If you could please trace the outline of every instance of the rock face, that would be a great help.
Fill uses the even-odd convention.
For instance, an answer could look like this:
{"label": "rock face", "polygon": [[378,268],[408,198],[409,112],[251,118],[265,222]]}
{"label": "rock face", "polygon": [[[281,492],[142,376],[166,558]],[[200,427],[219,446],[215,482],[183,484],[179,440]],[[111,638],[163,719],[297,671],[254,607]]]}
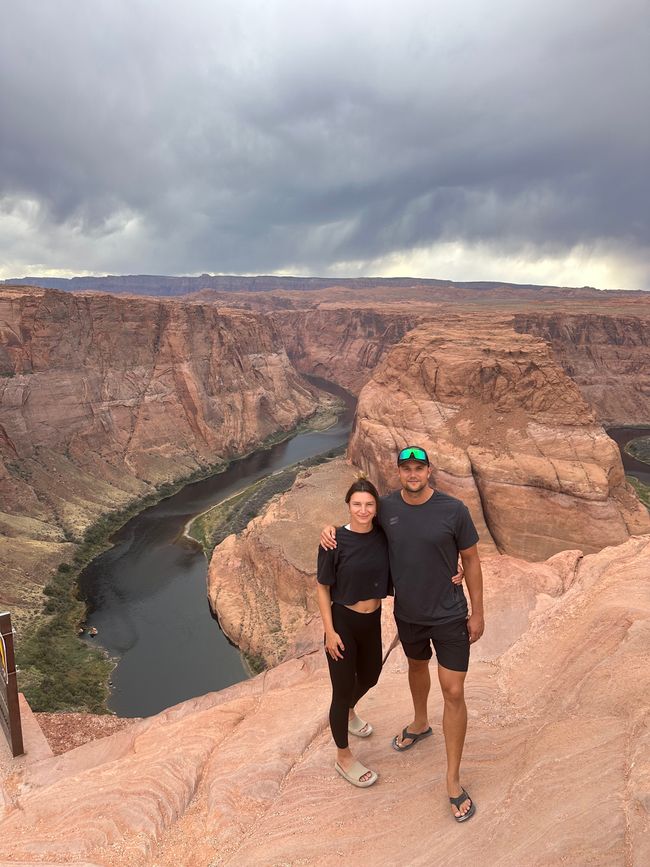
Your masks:
{"label": "rock face", "polygon": [[399,341],[423,317],[416,313],[405,315],[393,309],[388,311],[326,306],[320,309],[273,314],[273,319],[282,335],[287,352],[291,360],[300,371],[336,382],[353,393],[357,394],[387,350]]}
{"label": "rock face", "polygon": [[[486,558],[486,585],[489,589],[486,636],[474,648],[466,690],[470,718],[461,778],[477,804],[477,814],[461,832],[451,816],[444,789],[445,760],[438,691],[431,690],[430,716],[435,735],[404,756],[390,749],[390,738],[412,718],[405,659],[398,646],[389,653],[378,686],[362,700],[361,711],[376,729],[371,738],[353,745],[359,759],[379,772],[379,783],[367,790],[354,789],[333,772],[334,750],[326,723],[330,690],[322,649],[290,661],[250,681],[188,702],[64,754],[28,763],[18,761],[0,788],[0,858],[9,863],[68,863],[112,867],[116,865],[246,865],[351,863],[359,857],[360,828],[372,865],[486,863],[509,867],[545,867],[563,864],[640,867],[650,861],[650,771],[647,696],[650,692],[647,649],[650,638],[650,535],[584,557],[571,551],[536,565],[498,556]],[[391,644],[390,618],[385,618],[385,646]]]}
{"label": "rock face", "polygon": [[416,442],[427,449],[435,467],[435,486],[463,499],[471,510],[486,553],[492,541],[500,551],[528,559],[544,559],[561,550],[578,547],[587,552],[623,542],[631,534],[649,532],[650,517],[626,483],[617,446],[606,435],[576,387],[553,358],[547,344],[528,335],[517,334],[498,318],[465,317],[442,324],[429,322],[412,331],[388,353],[361,392],[348,454],[354,463],[363,468],[386,489],[398,486],[395,456],[399,448]]}
{"label": "rock face", "polygon": [[[296,480],[290,491],[278,497],[268,505],[263,514],[251,522],[242,534],[229,536],[215,549],[208,571],[208,594],[210,603],[227,637],[249,656],[262,659],[266,665],[275,665],[288,655],[314,647],[322,631],[316,602],[315,579],[318,543],[321,527],[331,522],[338,525],[348,521],[348,511],[343,497],[355,477],[355,470],[341,458],[304,472]],[[314,619],[313,632],[305,628]]]}
{"label": "rock face", "polygon": [[0,398],[2,405],[0,436],[1,555],[5,565],[0,600],[15,602],[8,594],[27,584],[37,571],[45,571],[49,560],[61,561],[68,545],[99,515],[155,490],[155,486],[224,462],[232,455],[248,451],[277,431],[288,431],[318,408],[318,397],[290,363],[280,339],[268,318],[242,311],[222,311],[212,305],[73,294],[26,288],[0,292]]}
{"label": "rock face", "polygon": [[516,331],[541,337],[549,343],[555,356],[567,374],[578,386],[583,396],[595,410],[598,418],[604,424],[617,425],[646,424],[650,418],[650,316],[618,316],[593,314],[571,315],[564,313],[542,314],[518,314],[513,318]]}

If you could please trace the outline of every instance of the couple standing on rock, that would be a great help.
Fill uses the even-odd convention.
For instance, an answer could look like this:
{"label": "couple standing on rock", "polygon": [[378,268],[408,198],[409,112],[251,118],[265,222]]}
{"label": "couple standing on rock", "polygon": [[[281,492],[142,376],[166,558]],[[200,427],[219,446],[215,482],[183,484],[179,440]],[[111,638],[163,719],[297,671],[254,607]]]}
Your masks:
{"label": "couple standing on rock", "polygon": [[[377,682],[382,666],[381,625],[381,599],[395,591],[394,613],[399,636],[408,661],[409,684],[414,707],[414,719],[391,743],[399,753],[410,749],[433,732],[428,722],[427,700],[430,688],[429,660],[434,646],[438,664],[438,677],[444,702],[443,727],[447,757],[447,791],[455,820],[466,821],[475,813],[475,804],[460,783],[460,766],[467,724],[464,683],[468,667],[470,644],[480,639],[484,629],[481,568],[477,549],[478,535],[466,506],[459,500],[430,487],[431,466],[425,449],[411,445],[398,452],[397,461],[401,489],[381,498],[373,484],[364,478],[353,483],[345,496],[351,519],[345,527],[326,526],[321,535],[317,574],[318,603],[325,629],[325,644],[333,691],[329,722],[337,749],[336,771],[354,786],[371,787],[378,775],[353,758],[348,745],[348,733],[364,738],[372,734],[372,726],[358,717],[354,705]],[[462,588],[463,572],[473,608],[470,617]],[[459,554],[464,568],[457,574]]]}

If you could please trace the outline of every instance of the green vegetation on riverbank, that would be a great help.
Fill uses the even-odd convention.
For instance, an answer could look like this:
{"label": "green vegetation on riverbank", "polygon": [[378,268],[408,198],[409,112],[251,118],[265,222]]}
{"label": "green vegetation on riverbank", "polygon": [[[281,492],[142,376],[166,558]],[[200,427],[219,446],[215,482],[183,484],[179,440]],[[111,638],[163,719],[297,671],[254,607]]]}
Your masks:
{"label": "green vegetation on riverbank", "polygon": [[645,463],[650,464],[650,436],[632,439],[625,445],[624,450],[635,459]]}
{"label": "green vegetation on riverbank", "polygon": [[345,446],[315,457],[295,464],[258,481],[226,500],[194,518],[187,527],[186,534],[201,544],[208,560],[211,558],[214,548],[230,534],[241,532],[269,501],[272,497],[289,489],[300,472],[309,467],[319,465],[343,453]]}
{"label": "green vegetation on riverbank", "polygon": [[[79,543],[72,561],[60,564],[44,588],[45,602],[42,611],[19,633],[16,648],[16,658],[19,671],[19,686],[34,711],[80,711],[96,713],[107,713],[106,703],[109,693],[108,680],[116,662],[101,649],[80,638],[78,632],[86,617],[85,603],[78,598],[78,579],[84,568],[96,557],[111,547],[110,538],[128,521],[143,510],[172,495],[187,485],[222,472],[229,466],[229,462],[220,462],[198,468],[188,476],[163,484],[146,496],[135,500],[122,509],[102,515],[85,532]],[[324,429],[335,423],[344,404],[334,398],[294,429],[273,434],[260,444],[255,451],[266,449],[303,431]]]}
{"label": "green vegetation on riverbank", "polygon": [[637,495],[641,501],[650,511],[650,485],[647,485],[635,477],[630,475],[626,475],[626,479],[636,491]]}
{"label": "green vegetation on riverbank", "polygon": [[110,547],[110,537],[134,516],[191,483],[223,471],[228,466],[224,461],[195,470],[192,474],[172,482],[162,484],[155,492],[135,500],[123,509],[103,515],[86,530],[71,562],[60,564],[43,591],[46,598],[42,612],[17,636],[16,657],[19,672],[19,686],[34,711],[82,711],[106,714],[106,700],[108,696],[108,678],[115,664],[101,648],[94,647],[78,638],[78,631],[86,616],[85,604],[78,597],[78,579],[82,571],[92,560]]}

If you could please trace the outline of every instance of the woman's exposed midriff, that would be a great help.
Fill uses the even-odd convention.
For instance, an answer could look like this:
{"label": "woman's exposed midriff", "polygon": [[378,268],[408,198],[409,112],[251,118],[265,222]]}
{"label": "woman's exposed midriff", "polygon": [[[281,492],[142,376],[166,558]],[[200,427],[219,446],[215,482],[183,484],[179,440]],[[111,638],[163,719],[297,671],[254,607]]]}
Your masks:
{"label": "woman's exposed midriff", "polygon": [[369,599],[367,600],[361,600],[351,605],[346,605],[345,607],[362,614],[370,614],[375,612],[381,605],[381,599]]}

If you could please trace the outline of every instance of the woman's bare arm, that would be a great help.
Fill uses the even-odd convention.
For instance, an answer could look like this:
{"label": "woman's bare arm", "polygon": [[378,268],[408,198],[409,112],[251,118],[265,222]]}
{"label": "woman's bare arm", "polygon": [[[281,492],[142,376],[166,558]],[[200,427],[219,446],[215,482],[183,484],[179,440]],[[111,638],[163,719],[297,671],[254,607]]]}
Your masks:
{"label": "woman's bare arm", "polygon": [[341,659],[345,648],[340,636],[335,632],[332,619],[331,606],[331,596],[329,586],[318,583],[317,586],[317,596],[319,609],[323,623],[325,634],[325,648],[329,655],[334,659]]}

